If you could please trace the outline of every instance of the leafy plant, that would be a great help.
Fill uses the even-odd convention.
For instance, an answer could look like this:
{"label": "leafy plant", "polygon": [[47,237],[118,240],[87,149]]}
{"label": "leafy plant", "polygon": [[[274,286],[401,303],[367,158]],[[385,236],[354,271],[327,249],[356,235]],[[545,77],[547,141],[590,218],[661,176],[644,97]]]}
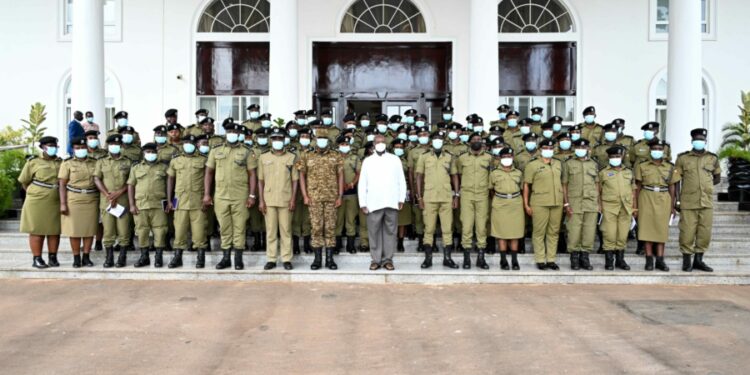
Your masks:
{"label": "leafy plant", "polygon": [[13,196],[19,187],[17,180],[25,162],[25,155],[23,151],[19,150],[0,151],[0,217],[2,217],[8,209],[12,207],[13,200]]}
{"label": "leafy plant", "polygon": [[24,129],[15,129],[8,125],[7,124],[4,128],[0,129],[0,146],[7,146],[20,145],[25,143],[24,134],[25,133]]}
{"label": "leafy plant", "polygon": [[30,110],[29,119],[21,119],[21,121],[27,125],[22,125],[22,127],[27,133],[26,143],[28,143],[31,150],[33,150],[36,143],[44,134],[47,128],[42,126],[42,122],[46,121],[46,106],[38,102],[32,105]]}
{"label": "leafy plant", "polygon": [[286,124],[285,120],[282,118],[275,118],[277,119],[273,120],[277,126],[277,127],[284,128],[285,128]]}
{"label": "leafy plant", "polygon": [[720,159],[743,159],[750,162],[750,151],[734,146],[730,147],[726,147],[721,150],[718,155]]}
{"label": "leafy plant", "polygon": [[737,107],[740,109],[739,122],[726,124],[722,129],[723,135],[722,148],[737,148],[745,150],[750,150],[750,92],[743,92],[741,94],[742,105]]}

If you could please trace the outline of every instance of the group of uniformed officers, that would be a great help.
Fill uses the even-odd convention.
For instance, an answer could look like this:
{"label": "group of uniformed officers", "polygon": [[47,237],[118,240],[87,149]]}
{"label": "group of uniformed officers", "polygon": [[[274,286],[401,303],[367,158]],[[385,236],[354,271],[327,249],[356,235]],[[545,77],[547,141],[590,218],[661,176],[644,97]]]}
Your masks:
{"label": "group of uniformed officers", "polygon": [[[452,258],[453,250],[463,253],[462,268],[472,268],[472,252],[476,250],[475,267],[489,269],[484,253],[500,252],[500,269],[520,270],[517,254],[525,251],[525,238],[530,236],[536,265],[539,270],[558,270],[557,252],[569,253],[571,270],[593,270],[590,260],[597,234],[607,270],[630,270],[624,255],[629,232],[637,232],[639,254],[646,254],[645,270],[669,271],[663,257],[670,225],[679,210],[679,241],[684,271],[713,271],[703,260],[711,239],[713,188],[721,179],[718,156],[706,150],[707,130],[692,129],[692,149],[682,153],[672,162],[670,144],[659,138],[659,124],[651,121],[642,126],[643,138],[637,142],[623,131],[626,122],[620,118],[600,126],[594,106],[583,110],[584,122],[565,128],[559,115],[542,121],[543,108],[531,108],[531,118],[519,118],[519,113],[506,105],[498,107],[498,119],[486,124],[476,113],[466,117],[466,126],[455,121],[452,106],[442,107],[442,121],[429,125],[427,116],[410,109],[402,115],[347,114],[338,128],[331,111],[298,110],[286,125],[274,124],[270,113],[261,114],[259,105],[248,106],[249,120],[241,124],[230,118],[223,120],[224,136],[216,135],[214,120],[205,109],[197,110],[195,124],[185,128],[178,123],[176,109],[165,112],[166,124],[155,127],[153,141],[142,145],[139,135],[128,123],[127,111],[115,114],[116,128],[107,132],[103,148],[96,129],[70,141],[74,152],[64,160],[58,156],[58,139],[44,136],[39,142],[41,153],[28,159],[18,180],[26,191],[20,230],[28,234],[35,268],[58,267],[57,252],[61,234],[69,237],[74,257],[73,267],[92,267],[91,249],[107,251],[103,267],[125,267],[136,236],[141,253],[134,267],[150,266],[150,252],[154,253],[154,267],[163,267],[163,251],[173,250],[168,268],[181,267],[184,250],[196,251],[196,268],[204,268],[211,237],[219,234],[223,256],[215,268],[243,269],[243,250],[267,251],[266,271],[276,267],[280,257],[284,269],[291,270],[293,254],[314,253],[311,269],[338,269],[333,257],[345,247],[347,252],[356,254],[355,237],[359,236],[359,251],[368,251],[366,220],[358,207],[357,184],[362,160],[372,154],[375,135],[384,135],[390,151],[401,159],[408,189],[398,220],[398,251],[404,251],[404,237],[416,238],[424,259],[421,268],[431,268],[433,252],[439,252],[436,229],[439,221],[444,267],[459,268]],[[45,239],[49,253],[47,262],[41,257]],[[247,230],[252,234],[252,246],[247,242]]]}

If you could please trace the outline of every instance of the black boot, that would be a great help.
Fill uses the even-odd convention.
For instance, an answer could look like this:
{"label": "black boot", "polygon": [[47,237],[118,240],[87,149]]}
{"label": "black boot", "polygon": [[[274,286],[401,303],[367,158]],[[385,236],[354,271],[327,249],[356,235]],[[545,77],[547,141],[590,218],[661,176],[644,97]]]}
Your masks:
{"label": "black boot", "polygon": [[103,245],[101,240],[97,241],[95,241],[94,251],[102,251],[103,249]]}
{"label": "black boot", "polygon": [[34,256],[32,266],[35,268],[41,269],[45,269],[49,267],[45,262],[42,256]]}
{"label": "black boot", "polygon": [[645,255],[645,247],[644,242],[640,241],[637,241],[637,244],[636,255]]}
{"label": "black boot", "polygon": [[83,253],[81,260],[81,265],[85,267],[93,267],[94,265],[93,263],[90,259],[90,254],[88,253]]}
{"label": "black boot", "polygon": [[444,246],[443,253],[444,258],[443,259],[443,266],[455,269],[459,268],[459,266],[452,260],[451,255],[453,248],[452,246],[448,245],[449,246]]}
{"label": "black boot", "polygon": [[51,267],[59,267],[60,265],[57,258],[57,254],[55,253],[49,253],[48,256],[48,266]]}
{"label": "black boot", "polygon": [[164,248],[157,248],[155,249],[154,266],[156,268],[161,268],[163,265],[163,256]]}
{"label": "black boot", "polygon": [[335,239],[335,246],[333,250],[335,256],[336,255],[340,254],[341,248],[342,250],[343,244],[342,237],[340,236],[336,236]]}
{"label": "black boot", "polygon": [[520,267],[517,258],[517,252],[511,252],[511,262],[512,270],[520,270]]}
{"label": "black boot", "polygon": [[525,254],[526,250],[525,241],[525,237],[521,237],[523,238],[519,239],[518,249],[517,253],[521,254]]}
{"label": "black boot", "polygon": [[654,269],[654,260],[653,256],[645,256],[646,260],[644,270],[647,271],[653,271]]}
{"label": "black boot", "polygon": [[656,259],[655,265],[656,269],[666,272],[670,271],[669,270],[669,268],[666,264],[663,256],[657,256]]}
{"label": "black boot", "polygon": [[493,237],[487,237],[487,242],[486,253],[489,254],[495,254],[496,252],[496,246],[497,242],[495,238]]}
{"label": "black boot", "polygon": [[135,263],[133,267],[138,268],[151,265],[150,264],[149,248],[147,247],[143,247],[139,250],[141,250],[141,254],[138,260]]}
{"label": "black boot", "polygon": [[313,262],[310,266],[311,270],[318,270],[321,268],[322,260],[322,248],[314,248],[313,250],[314,254],[314,258]]}
{"label": "black boot", "polygon": [[614,251],[605,251],[605,270],[614,270],[614,264],[613,266],[614,260]]}
{"label": "black boot", "polygon": [[685,272],[692,272],[693,268],[692,262],[692,258],[690,254],[683,254],[683,259],[682,270]]}
{"label": "black boot", "polygon": [[174,252],[173,257],[169,263],[167,267],[171,269],[174,268],[178,268],[183,266],[182,256],[183,254],[183,250],[181,249],[175,249]]}
{"label": "black boot", "polygon": [[589,254],[588,252],[581,252],[580,255],[580,268],[590,271],[594,269],[593,268],[590,263]]}
{"label": "black boot", "polygon": [[299,237],[300,236],[292,236],[293,255],[298,255],[300,254]]}
{"label": "black boot", "polygon": [[471,269],[471,263],[470,250],[463,249],[463,263],[462,265],[463,269]]}
{"label": "black boot", "polygon": [[118,256],[117,262],[115,263],[115,267],[118,268],[126,267],[128,246],[121,246]]}
{"label": "black boot", "polygon": [[[501,258],[500,263],[500,268],[503,270],[509,270],[510,268],[507,260],[506,253],[501,251],[500,254]],[[516,259],[516,263],[517,262],[517,258],[515,257],[515,253],[513,253],[513,259]]]}
{"label": "black boot", "polygon": [[337,265],[334,260],[334,253],[333,249],[329,248],[326,248],[325,261],[325,267],[331,270],[336,270],[338,269]]}
{"label": "black boot", "polygon": [[110,246],[105,248],[106,255],[105,256],[105,260],[103,264],[104,269],[105,268],[110,268],[114,266],[114,248]]}
{"label": "black boot", "polygon": [[231,267],[231,254],[232,250],[230,247],[230,249],[226,249],[226,250],[222,249],[223,254],[222,258],[218,264],[214,267],[218,270],[220,270],[225,269]]}
{"label": "black boot", "polygon": [[628,271],[630,270],[630,266],[626,263],[624,256],[625,251],[623,250],[619,250],[615,252],[616,258],[615,264],[616,268],[618,268],[622,270]]}
{"label": "black boot", "polygon": [[81,266],[81,256],[80,254],[78,255],[74,255],[73,265],[73,268],[80,268]]}
{"label": "black boot", "polygon": [[398,238],[397,241],[397,252],[403,252],[405,251],[404,244],[404,238]]}
{"label": "black boot", "polygon": [[423,250],[425,254],[425,258],[421,266],[422,269],[431,268],[432,266],[432,246],[430,245],[423,245]]}
{"label": "black boot", "polygon": [[424,251],[423,242],[423,236],[422,234],[418,234],[418,240],[417,238],[418,243],[417,246],[417,250],[418,252],[422,252]]}
{"label": "black boot", "polygon": [[355,237],[353,236],[347,236],[347,238],[346,251],[351,254],[356,254],[355,239]]}
{"label": "black boot", "polygon": [[485,253],[484,249],[479,248],[481,249],[478,249],[478,254],[476,264],[477,267],[485,270],[489,269],[489,265],[487,263],[485,259]]}
{"label": "black boot", "polygon": [[[695,255],[695,259],[693,265],[694,269],[706,272],[713,272],[713,269],[704,263],[702,259],[703,259],[703,253],[696,253]],[[51,264],[51,257],[50,259],[50,266]]]}
{"label": "black boot", "polygon": [[572,251],[570,254],[570,259],[571,269],[574,270],[580,270],[580,266],[581,252],[576,251]]}
{"label": "black boot", "polygon": [[243,270],[244,268],[243,254],[243,250],[241,249],[236,249],[235,252],[234,262],[235,264],[234,266],[235,270]]}
{"label": "black boot", "polygon": [[303,239],[303,250],[305,254],[309,254],[313,252],[311,245],[311,237],[309,236],[304,236]]}
{"label": "black boot", "polygon": [[204,248],[200,248],[196,250],[198,251],[196,261],[196,269],[203,269],[205,266],[205,250]]}
{"label": "black boot", "polygon": [[559,236],[557,249],[557,253],[561,254],[565,254],[568,253],[566,235],[565,233],[560,233]]}
{"label": "black boot", "polygon": [[603,237],[602,233],[598,228],[596,232],[596,233],[599,240],[599,246],[597,250],[597,254],[602,254],[604,253],[603,246]]}
{"label": "black boot", "polygon": [[259,232],[254,232],[253,235],[253,244],[251,248],[250,247],[250,251],[254,252],[258,252],[261,251],[262,247],[261,240],[261,233]]}

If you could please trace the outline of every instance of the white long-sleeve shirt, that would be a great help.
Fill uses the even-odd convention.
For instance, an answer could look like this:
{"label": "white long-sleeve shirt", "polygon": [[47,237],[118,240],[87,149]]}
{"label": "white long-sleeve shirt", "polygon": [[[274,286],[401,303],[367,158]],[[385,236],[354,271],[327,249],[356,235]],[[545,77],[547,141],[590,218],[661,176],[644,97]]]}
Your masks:
{"label": "white long-sleeve shirt", "polygon": [[398,209],[399,203],[404,203],[407,192],[407,187],[401,161],[398,157],[385,151],[381,156],[375,153],[365,159],[363,163],[358,184],[358,198],[360,207],[366,207],[369,212],[376,211],[385,208],[389,208]]}

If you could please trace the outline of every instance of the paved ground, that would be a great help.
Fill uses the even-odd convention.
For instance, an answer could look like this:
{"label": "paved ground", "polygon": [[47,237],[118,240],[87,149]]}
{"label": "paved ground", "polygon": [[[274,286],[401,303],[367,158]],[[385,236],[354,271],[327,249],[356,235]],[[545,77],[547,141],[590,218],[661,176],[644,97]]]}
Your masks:
{"label": "paved ground", "polygon": [[750,364],[750,287],[716,286],[707,287],[585,286],[539,286],[463,285],[447,287],[404,285],[365,285],[214,282],[70,281],[2,280],[0,288],[0,373],[13,374],[153,373],[158,374],[215,373],[470,373],[691,373],[742,374]]}

